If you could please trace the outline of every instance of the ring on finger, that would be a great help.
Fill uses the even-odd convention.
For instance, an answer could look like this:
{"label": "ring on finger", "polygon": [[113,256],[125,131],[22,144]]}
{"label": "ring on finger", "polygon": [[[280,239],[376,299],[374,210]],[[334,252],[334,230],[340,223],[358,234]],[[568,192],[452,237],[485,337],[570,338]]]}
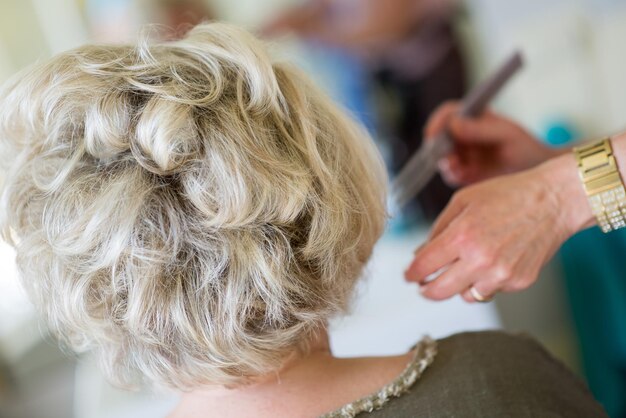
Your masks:
{"label": "ring on finger", "polygon": [[493,300],[493,296],[487,296],[489,297],[484,296],[473,286],[471,287],[470,288],[470,293],[474,299],[478,302],[483,303],[487,303]]}

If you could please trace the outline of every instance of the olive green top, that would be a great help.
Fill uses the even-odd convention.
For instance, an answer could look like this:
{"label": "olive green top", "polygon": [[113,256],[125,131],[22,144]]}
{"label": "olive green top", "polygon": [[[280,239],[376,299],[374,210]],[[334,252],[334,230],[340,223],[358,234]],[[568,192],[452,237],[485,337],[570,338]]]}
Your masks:
{"label": "olive green top", "polygon": [[529,337],[498,332],[480,332],[459,334],[436,342],[426,338],[416,345],[414,358],[397,379],[366,398],[360,399],[324,416],[324,418],[355,417],[362,418],[457,418],[520,418],[553,417],[584,418],[607,417],[605,411],[594,399],[583,382],[551,355],[539,344]]}

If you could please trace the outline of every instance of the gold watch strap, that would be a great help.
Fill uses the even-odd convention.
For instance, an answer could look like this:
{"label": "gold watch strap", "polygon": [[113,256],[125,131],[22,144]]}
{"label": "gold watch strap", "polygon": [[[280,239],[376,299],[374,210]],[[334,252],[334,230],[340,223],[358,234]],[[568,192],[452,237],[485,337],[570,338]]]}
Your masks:
{"label": "gold watch strap", "polygon": [[578,164],[579,174],[590,203],[593,212],[597,219],[599,227],[606,233],[626,226],[626,191],[618,170],[617,164],[613,154],[610,140],[608,138],[588,145],[574,148],[574,152]]}

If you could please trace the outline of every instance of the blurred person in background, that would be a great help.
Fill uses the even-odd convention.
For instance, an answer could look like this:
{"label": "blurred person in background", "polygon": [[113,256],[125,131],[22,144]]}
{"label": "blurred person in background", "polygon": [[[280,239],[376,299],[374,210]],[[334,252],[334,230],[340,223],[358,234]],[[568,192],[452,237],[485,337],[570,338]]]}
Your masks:
{"label": "blurred person in background", "polygon": [[208,2],[203,0],[86,0],[86,13],[93,36],[95,40],[105,42],[127,42],[135,37],[144,24],[155,24],[150,29],[156,33],[161,39],[174,39],[182,37],[192,27],[203,21],[212,20],[215,16]]}
{"label": "blurred person in background", "polygon": [[17,75],[3,89],[0,102],[0,164],[3,174],[0,227],[3,237],[16,248],[18,269],[25,288],[57,337],[76,351],[95,350],[107,377],[125,387],[146,384],[180,390],[183,398],[171,417],[287,417],[332,416],[412,417],[416,416],[519,417],[555,415],[586,418],[606,416],[581,382],[530,338],[496,333],[459,334],[437,342],[425,337],[408,353],[390,357],[339,359],[331,355],[326,327],[330,318],[346,312],[359,277],[386,222],[385,170],[370,137],[299,72],[269,58],[262,45],[246,32],[224,24],[196,26],[182,41],[154,44],[85,46],[56,56]]}
{"label": "blurred person in background", "polygon": [[[422,132],[428,116],[444,101],[461,97],[465,93],[466,79],[465,69],[458,39],[453,28],[453,22],[460,9],[456,1],[449,0],[311,0],[280,15],[264,28],[263,34],[274,35],[286,32],[293,32],[302,37],[344,49],[357,56],[368,69],[370,81],[376,84],[379,91],[377,103],[381,123],[379,135],[385,140],[390,152],[390,168],[393,173],[398,171],[421,144]],[[443,208],[451,196],[454,189],[447,187],[438,175],[418,196],[419,208],[426,219],[432,220]],[[410,205],[409,210],[415,211],[415,205]]]}

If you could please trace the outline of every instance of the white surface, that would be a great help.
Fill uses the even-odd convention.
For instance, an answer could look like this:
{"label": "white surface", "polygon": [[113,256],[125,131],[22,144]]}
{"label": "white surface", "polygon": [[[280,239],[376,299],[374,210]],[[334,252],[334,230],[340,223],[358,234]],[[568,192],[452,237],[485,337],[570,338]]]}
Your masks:
{"label": "white surface", "polygon": [[42,335],[35,317],[34,307],[30,303],[18,281],[16,268],[14,260],[15,256],[14,250],[4,242],[0,240],[0,357],[9,362],[17,361],[22,354],[40,340]]}
{"label": "white surface", "polygon": [[13,65],[10,61],[4,44],[0,39],[0,82],[6,79],[14,72]]}
{"label": "white surface", "polygon": [[408,234],[402,237],[384,237],[377,245],[365,279],[361,282],[351,315],[333,322],[331,329],[331,342],[334,353],[339,356],[386,355],[401,353],[408,349],[424,335],[440,338],[461,331],[499,328],[500,324],[494,304],[467,304],[459,296],[443,302],[431,302],[421,296],[416,285],[407,283],[403,280],[403,273],[410,263],[414,251],[424,239],[425,232]]}
{"label": "white surface", "polygon": [[525,70],[511,84],[496,101],[495,107],[509,114],[539,135],[543,134],[546,128],[556,122],[565,121],[574,126],[583,137],[596,137],[622,130],[626,124],[626,120],[623,115],[626,108],[622,87],[626,84],[623,70],[626,60],[622,52],[626,18],[626,3],[622,0],[506,0],[467,0],[476,29],[479,34],[481,55],[485,58],[478,73],[484,74],[515,48],[521,48],[526,58]]}
{"label": "white surface", "polygon": [[78,3],[74,0],[31,0],[41,28],[45,36],[46,41],[52,54],[56,54],[69,49],[79,46],[88,41],[88,32],[78,7]]}

